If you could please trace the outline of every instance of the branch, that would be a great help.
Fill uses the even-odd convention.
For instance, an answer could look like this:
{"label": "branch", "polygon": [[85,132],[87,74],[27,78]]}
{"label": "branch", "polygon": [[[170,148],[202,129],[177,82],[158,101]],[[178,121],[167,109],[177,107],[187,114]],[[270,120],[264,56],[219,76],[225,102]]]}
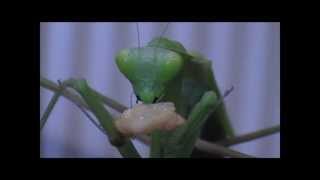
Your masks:
{"label": "branch", "polygon": [[208,153],[211,153],[211,155],[213,151],[217,156],[217,154],[222,155],[227,157],[238,158],[254,158],[254,157],[237,151],[230,149],[214,143],[210,143],[206,141],[199,139],[198,139],[195,145],[198,149]]}
{"label": "branch", "polygon": [[[105,96],[94,90],[93,91],[100,96],[102,100],[105,104],[121,113],[127,109],[128,108],[120,104],[114,100]],[[63,97],[64,96],[78,105],[81,106],[86,107],[84,108],[88,109],[88,105],[76,94],[69,90],[65,89],[62,93]],[[40,86],[55,92],[59,90],[59,86],[55,83],[43,77],[40,77]]]}
{"label": "branch", "polygon": [[[204,152],[208,153],[212,155],[221,155],[225,157],[240,158],[254,158],[254,157],[240,152],[229,149],[221,145],[213,143],[210,143],[206,141],[199,139],[198,139],[195,145],[196,148]],[[144,143],[148,145],[151,143],[151,138],[145,135],[140,135],[142,136],[136,137]]]}
{"label": "branch", "polygon": [[241,143],[242,143],[256,139],[262,137],[276,133],[280,131],[280,125],[277,125],[272,127],[263,129],[262,130],[258,130],[253,132],[241,135],[235,137],[222,140],[215,142],[216,143],[224,146],[228,146],[235,145]]}
{"label": "branch", "polygon": [[[223,146],[211,143],[201,140],[197,140],[195,147],[202,151],[204,151],[213,155],[215,155],[220,154],[225,156],[239,158],[239,157],[244,158],[251,157],[251,156],[223,147]],[[77,105],[81,107],[83,107],[89,110],[88,106],[79,96],[67,89],[62,90],[62,95]],[[99,93],[100,92],[94,91],[100,96],[101,96],[103,102],[107,105],[116,110],[120,112],[124,112],[123,111],[128,108],[116,102],[116,101],[106,97]],[[41,77],[40,78],[40,86],[47,89],[55,92],[59,90],[59,86],[53,82],[45,78]],[[138,139],[141,140],[147,144],[151,143],[150,142],[150,138],[146,136],[137,136]]]}

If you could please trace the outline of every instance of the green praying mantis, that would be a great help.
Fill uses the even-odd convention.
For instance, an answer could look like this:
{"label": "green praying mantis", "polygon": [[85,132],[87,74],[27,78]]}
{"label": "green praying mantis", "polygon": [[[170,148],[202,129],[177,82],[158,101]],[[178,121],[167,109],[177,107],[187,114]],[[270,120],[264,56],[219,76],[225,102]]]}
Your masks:
{"label": "green praying mantis", "polygon": [[[229,120],[223,101],[224,95],[221,94],[212,70],[211,61],[198,53],[194,52],[189,52],[181,43],[174,40],[166,38],[161,36],[154,38],[144,46],[125,49],[121,50],[115,57],[115,62],[119,70],[130,82],[137,98],[141,102],[145,104],[150,104],[164,102],[173,102],[177,113],[186,119],[186,123],[178,127],[172,131],[165,131],[157,129],[147,135],[151,136],[150,158],[175,158],[198,157],[204,157],[205,153],[197,151],[194,147],[197,139],[200,138],[212,142],[234,136],[234,133]],[[68,79],[61,84],[65,87],[70,87],[77,91],[88,106],[107,134],[111,144],[118,148],[119,152],[123,157],[136,158],[140,157],[130,138],[126,137],[117,130],[114,122],[116,121],[104,107],[100,96],[88,84],[84,79]]]}

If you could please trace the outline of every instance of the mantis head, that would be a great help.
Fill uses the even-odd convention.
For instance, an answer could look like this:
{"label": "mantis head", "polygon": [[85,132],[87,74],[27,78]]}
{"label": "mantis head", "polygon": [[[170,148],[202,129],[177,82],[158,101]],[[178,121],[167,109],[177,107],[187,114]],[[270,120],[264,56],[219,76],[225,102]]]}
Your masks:
{"label": "mantis head", "polygon": [[147,104],[154,103],[165,94],[168,83],[171,81],[181,72],[183,64],[183,58],[179,54],[169,50],[161,48],[153,47],[144,47],[140,48],[133,48],[121,50],[116,57],[116,63],[119,69],[126,77],[131,83],[133,87],[135,93],[138,99],[143,102]]}

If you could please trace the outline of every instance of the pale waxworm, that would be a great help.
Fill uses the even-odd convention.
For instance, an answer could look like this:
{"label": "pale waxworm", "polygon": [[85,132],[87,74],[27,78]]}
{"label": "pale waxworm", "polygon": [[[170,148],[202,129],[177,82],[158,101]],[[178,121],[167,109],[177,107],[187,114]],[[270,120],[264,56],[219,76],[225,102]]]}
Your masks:
{"label": "pale waxworm", "polygon": [[160,102],[162,103],[150,104],[138,104],[127,110],[121,114],[120,118],[115,121],[115,126],[123,135],[128,137],[133,136],[144,134],[148,134],[156,130],[172,131],[185,122],[185,119],[175,112],[175,107],[173,103],[169,102]]}

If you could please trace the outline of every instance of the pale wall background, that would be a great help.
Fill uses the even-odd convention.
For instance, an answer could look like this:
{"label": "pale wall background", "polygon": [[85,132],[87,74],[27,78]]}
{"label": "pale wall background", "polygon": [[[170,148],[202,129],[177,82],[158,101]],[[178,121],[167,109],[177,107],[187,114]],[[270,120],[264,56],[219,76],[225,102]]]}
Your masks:
{"label": "pale wall background", "polygon": [[[199,51],[207,57],[212,60],[216,78],[222,92],[234,85],[235,90],[225,101],[233,125],[237,134],[245,133],[259,129],[272,126],[280,123],[280,23],[218,23],[170,23],[165,35],[182,43],[187,49]],[[136,27],[135,23],[41,23],[40,45],[41,59],[41,75],[51,80],[66,79],[72,77],[79,77],[86,78],[92,87],[125,105],[130,106],[131,85],[117,69],[114,59],[116,53],[123,48],[138,46]],[[61,98],[52,113],[41,135],[41,157],[120,157],[119,153],[107,141],[104,135],[91,124],[76,106],[65,99]],[[249,142],[231,147],[242,152],[261,157],[280,157],[280,133]],[[144,45],[154,37],[160,35],[166,23],[140,23],[141,44]],[[41,116],[52,95],[50,91],[40,88],[41,104]],[[136,146],[144,157],[148,157],[148,147],[135,140]]]}

